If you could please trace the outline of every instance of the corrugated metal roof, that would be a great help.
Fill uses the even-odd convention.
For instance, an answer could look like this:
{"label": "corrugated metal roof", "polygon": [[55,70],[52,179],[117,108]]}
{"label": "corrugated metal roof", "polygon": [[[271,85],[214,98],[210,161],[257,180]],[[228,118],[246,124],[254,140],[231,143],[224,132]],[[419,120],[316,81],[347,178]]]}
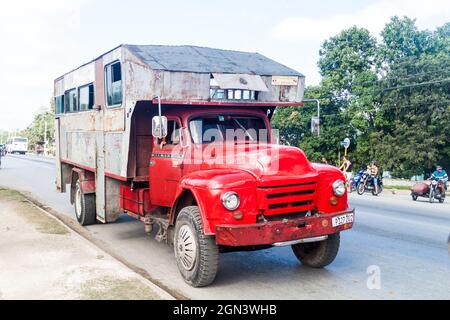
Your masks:
{"label": "corrugated metal roof", "polygon": [[262,55],[257,53],[253,53],[218,49],[185,45],[181,46],[153,45],[125,45],[128,49],[145,63],[155,70],[179,71],[205,73],[235,73],[265,75],[303,76],[302,74]]}

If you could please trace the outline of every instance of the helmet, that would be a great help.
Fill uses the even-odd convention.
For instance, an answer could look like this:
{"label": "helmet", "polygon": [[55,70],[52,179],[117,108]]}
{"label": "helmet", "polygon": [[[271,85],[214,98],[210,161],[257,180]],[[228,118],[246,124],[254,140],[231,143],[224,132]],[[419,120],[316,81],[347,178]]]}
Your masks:
{"label": "helmet", "polygon": [[442,166],[438,165],[436,166],[436,170],[442,170]]}

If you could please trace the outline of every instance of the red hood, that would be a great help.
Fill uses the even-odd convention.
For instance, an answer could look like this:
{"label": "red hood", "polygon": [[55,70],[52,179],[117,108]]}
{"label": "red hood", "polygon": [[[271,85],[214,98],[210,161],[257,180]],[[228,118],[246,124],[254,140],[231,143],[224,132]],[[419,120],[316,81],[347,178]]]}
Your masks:
{"label": "red hood", "polygon": [[202,169],[232,168],[250,172],[257,180],[259,185],[286,185],[309,181],[317,181],[318,173],[313,167],[307,159],[303,151],[298,148],[271,144],[236,144],[215,145],[211,144],[204,147],[203,152],[205,160]]}

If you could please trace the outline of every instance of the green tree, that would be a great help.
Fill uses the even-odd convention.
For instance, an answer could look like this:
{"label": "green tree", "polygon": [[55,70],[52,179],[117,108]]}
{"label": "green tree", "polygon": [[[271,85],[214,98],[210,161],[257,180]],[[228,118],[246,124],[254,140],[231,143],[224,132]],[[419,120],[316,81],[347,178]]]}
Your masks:
{"label": "green tree", "polygon": [[392,171],[396,176],[408,178],[413,175],[430,171],[435,164],[439,163],[450,169],[450,87],[449,83],[450,71],[450,22],[432,32],[418,30],[414,19],[393,17],[385,26],[381,34],[382,40],[379,44],[366,29],[355,27],[345,30],[325,41],[321,47],[319,65],[322,80],[319,86],[306,88],[305,98],[317,98],[321,100],[321,137],[312,136],[310,132],[310,119],[315,113],[314,105],[295,108],[279,108],[272,119],[274,126],[280,130],[282,140],[302,148],[312,160],[319,160],[323,155],[329,159],[335,159],[339,142],[346,137],[350,137],[352,141],[350,155],[353,163],[359,165],[375,158],[383,169]]}
{"label": "green tree", "polygon": [[395,17],[385,27],[382,33],[383,39],[383,47],[385,68],[388,72],[376,88],[380,95],[380,108],[376,138],[372,142],[379,159],[397,176],[406,177],[431,171],[434,166],[439,163],[445,166],[450,167],[450,121],[450,88],[449,84],[450,68],[449,23],[433,32],[420,31],[415,27],[414,20],[407,18],[399,19]]}

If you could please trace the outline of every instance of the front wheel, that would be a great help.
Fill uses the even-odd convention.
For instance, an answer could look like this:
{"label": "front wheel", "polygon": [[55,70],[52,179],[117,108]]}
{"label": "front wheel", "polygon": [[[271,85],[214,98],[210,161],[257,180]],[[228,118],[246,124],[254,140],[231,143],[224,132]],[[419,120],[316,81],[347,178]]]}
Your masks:
{"label": "front wheel", "polygon": [[417,200],[418,196],[415,194],[410,195],[412,196],[412,200],[415,201]]}
{"label": "front wheel", "polygon": [[202,287],[211,284],[214,280],[217,274],[219,257],[218,258],[219,251],[213,236],[206,236],[203,232],[203,225],[199,210],[197,206],[189,206],[182,209],[177,217],[174,236],[174,248],[177,265],[180,272],[185,282],[194,287]]}
{"label": "front wheel", "polygon": [[434,191],[431,187],[429,194],[429,202],[432,203],[434,202]]}
{"label": "front wheel", "polygon": [[360,196],[361,195],[365,192],[365,184],[364,182],[360,182],[357,186],[357,192]]}
{"label": "front wheel", "polygon": [[339,249],[340,241],[340,233],[330,234],[327,239],[322,241],[309,243],[303,243],[292,245],[292,249],[295,255],[300,262],[305,265],[310,267],[317,268],[322,268],[328,265],[333,262],[337,255]]}

